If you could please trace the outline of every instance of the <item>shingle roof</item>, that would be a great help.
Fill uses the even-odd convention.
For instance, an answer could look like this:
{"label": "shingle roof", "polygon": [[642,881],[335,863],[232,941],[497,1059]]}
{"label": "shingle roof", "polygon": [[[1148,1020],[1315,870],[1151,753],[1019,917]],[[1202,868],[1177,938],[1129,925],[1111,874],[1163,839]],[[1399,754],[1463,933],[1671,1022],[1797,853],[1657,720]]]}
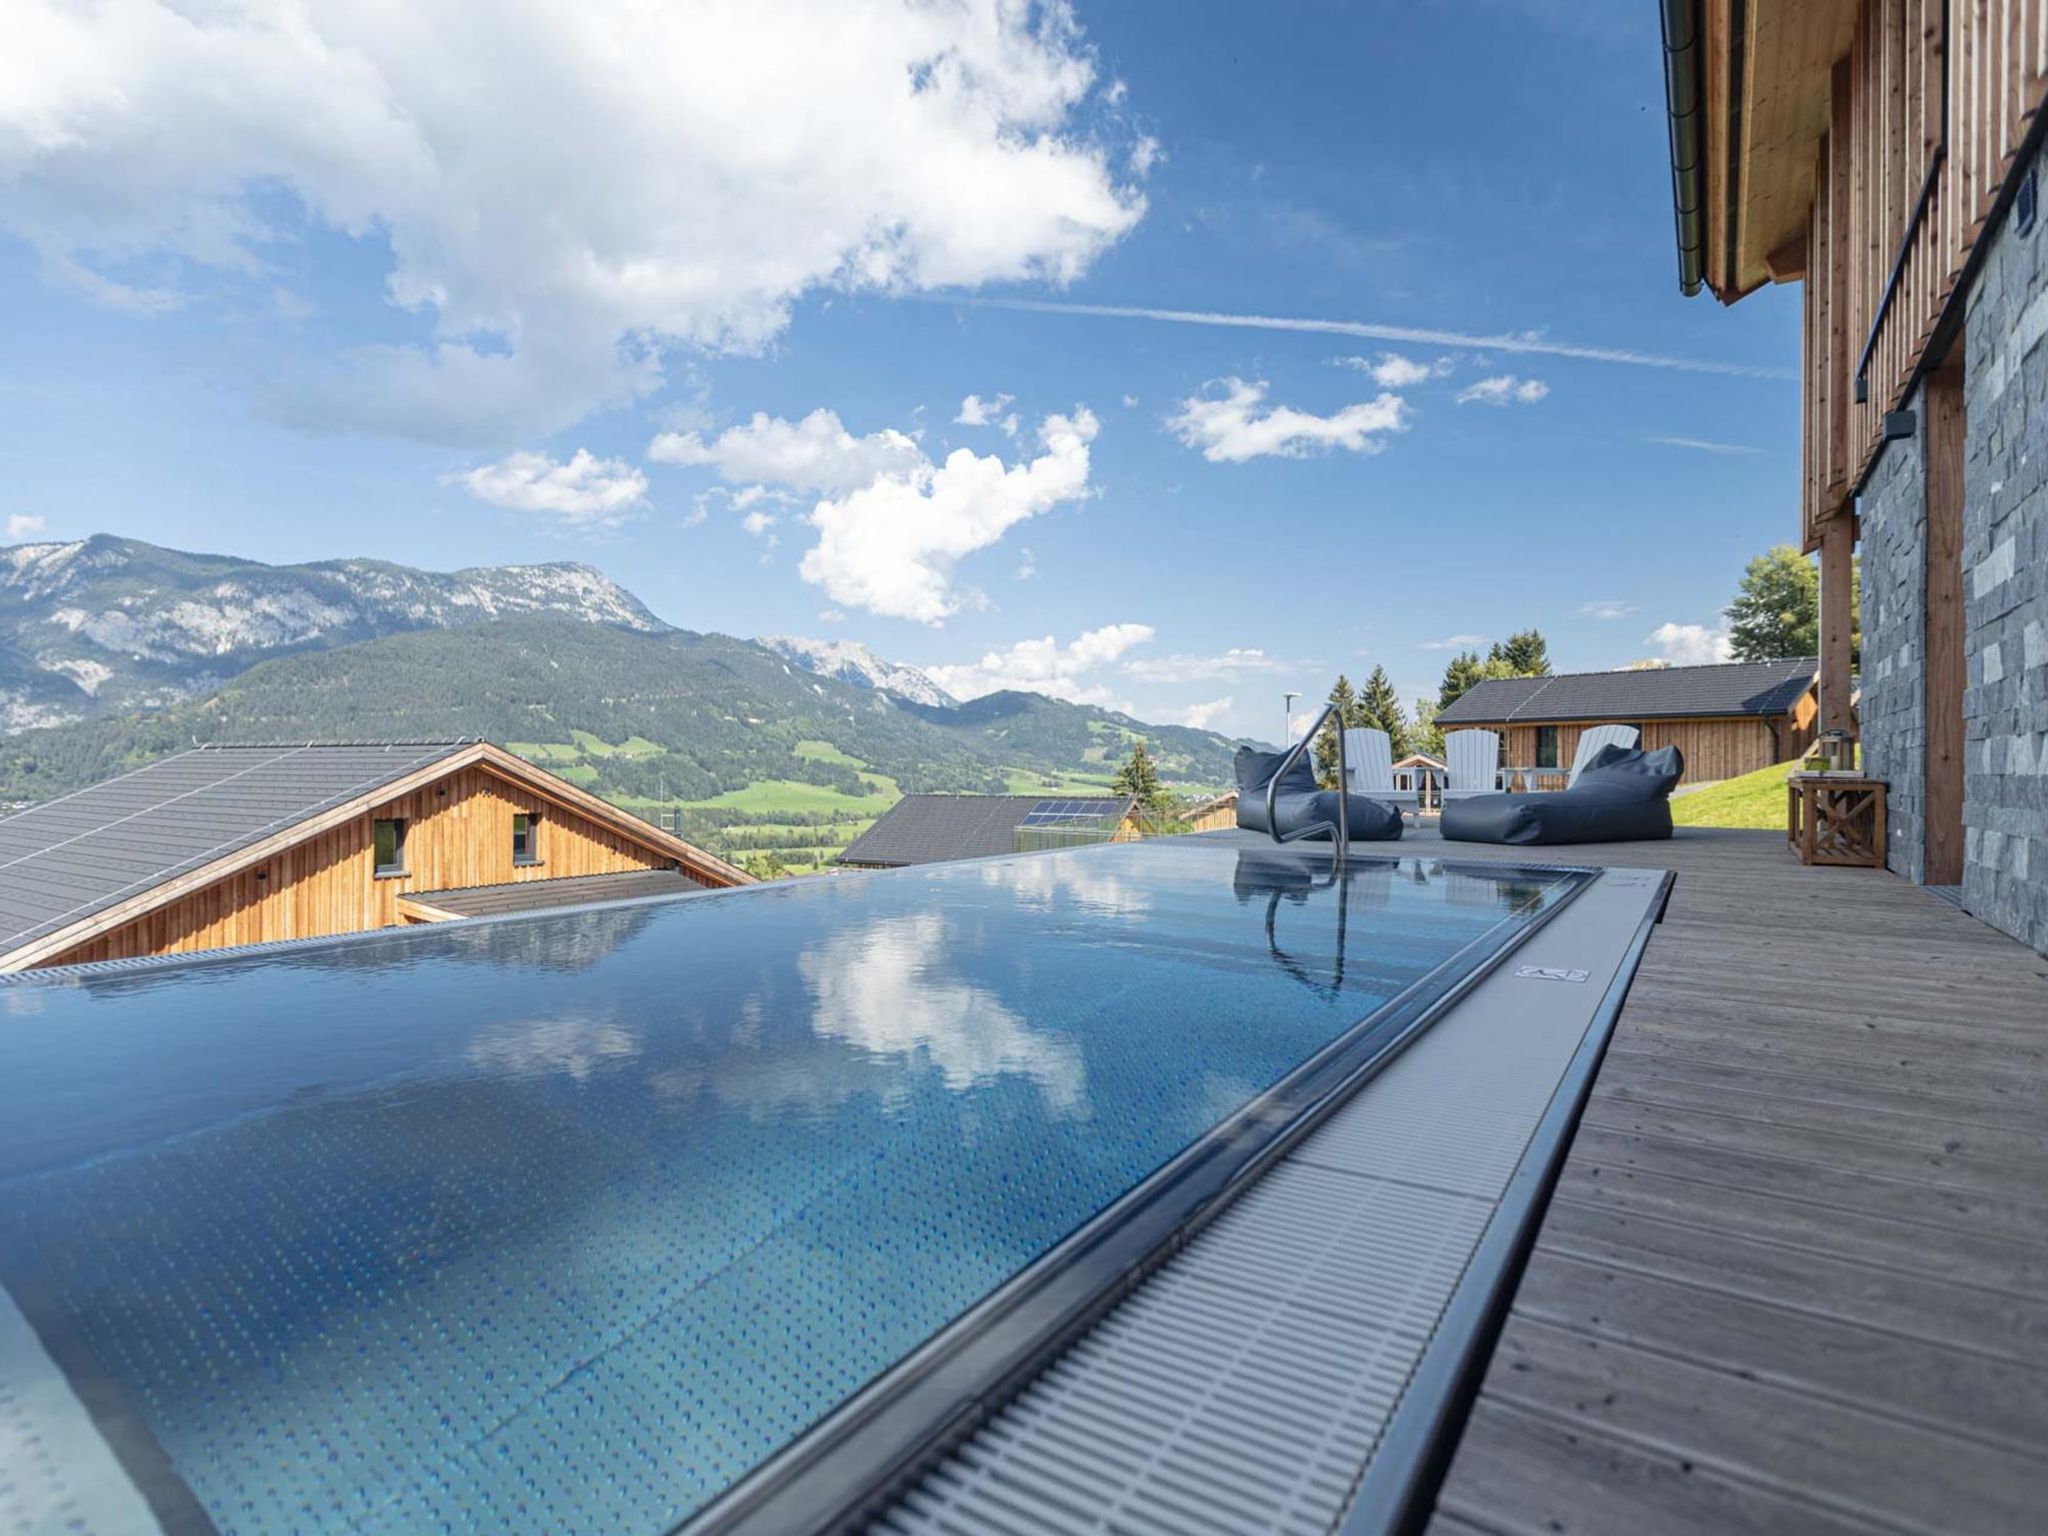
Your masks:
{"label": "shingle roof", "polygon": [[1772,716],[1788,713],[1814,681],[1818,660],[1810,658],[1488,680],[1478,683],[1435,718],[1440,725],[1582,721],[1632,722],[1643,719]]}
{"label": "shingle roof", "polygon": [[1052,804],[1084,808],[1088,813],[1121,820],[1132,804],[1128,797],[1088,797],[918,794],[905,796],[840,854],[840,863],[891,867],[956,859],[1001,855],[1016,852],[1015,831],[1036,806]]}
{"label": "shingle roof", "polygon": [[558,907],[691,893],[707,889],[704,884],[676,870],[645,870],[616,873],[552,878],[428,892],[406,892],[403,901],[464,917],[496,916]]}
{"label": "shingle roof", "polygon": [[332,809],[475,744],[459,740],[434,742],[205,746],[180,754],[0,820],[0,957],[162,883],[205,866],[325,810]]}

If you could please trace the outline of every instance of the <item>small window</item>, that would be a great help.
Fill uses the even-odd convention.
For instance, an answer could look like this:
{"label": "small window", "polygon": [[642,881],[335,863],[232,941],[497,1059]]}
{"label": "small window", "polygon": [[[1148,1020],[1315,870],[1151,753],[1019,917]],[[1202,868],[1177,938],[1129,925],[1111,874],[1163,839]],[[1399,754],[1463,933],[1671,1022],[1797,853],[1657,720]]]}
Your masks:
{"label": "small window", "polygon": [[1536,733],[1535,766],[1542,769],[1556,769],[1559,765],[1559,729],[1555,726],[1539,726]]}
{"label": "small window", "polygon": [[404,855],[407,823],[404,819],[376,819],[373,830],[374,872],[378,877],[402,875],[406,872]]}
{"label": "small window", "polygon": [[524,813],[514,813],[512,820],[512,852],[514,865],[535,865],[541,862],[538,846],[539,816]]}

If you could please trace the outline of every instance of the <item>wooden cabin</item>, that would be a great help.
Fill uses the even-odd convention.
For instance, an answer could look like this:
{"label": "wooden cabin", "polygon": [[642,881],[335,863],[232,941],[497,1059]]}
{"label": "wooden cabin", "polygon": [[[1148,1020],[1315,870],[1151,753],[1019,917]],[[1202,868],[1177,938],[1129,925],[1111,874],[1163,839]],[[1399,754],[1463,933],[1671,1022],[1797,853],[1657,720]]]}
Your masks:
{"label": "wooden cabin", "polygon": [[1684,783],[1702,783],[1728,778],[1798,758],[1813,741],[1818,711],[1814,658],[1778,661],[1644,669],[1481,681],[1435,717],[1446,732],[1475,727],[1501,735],[1504,765],[1560,776],[1570,769],[1582,730],[1601,724],[1635,725],[1647,750],[1676,745],[1685,757]]}
{"label": "wooden cabin", "polygon": [[490,913],[750,883],[744,872],[485,741],[201,747],[0,820],[0,972],[350,933]]}
{"label": "wooden cabin", "polygon": [[[2048,244],[2038,212],[2048,158],[2048,0],[1662,0],[1681,290],[1733,303],[1770,282],[1803,285],[1801,531],[1804,548],[1819,555],[1821,586],[1820,726],[1859,732],[1865,770],[1889,784],[1889,867],[1906,878],[1959,889],[1965,909],[2048,950],[2048,813],[2041,804],[2042,700],[2048,688],[2048,408]],[[1851,709],[1851,556],[1861,552],[1861,698]]]}

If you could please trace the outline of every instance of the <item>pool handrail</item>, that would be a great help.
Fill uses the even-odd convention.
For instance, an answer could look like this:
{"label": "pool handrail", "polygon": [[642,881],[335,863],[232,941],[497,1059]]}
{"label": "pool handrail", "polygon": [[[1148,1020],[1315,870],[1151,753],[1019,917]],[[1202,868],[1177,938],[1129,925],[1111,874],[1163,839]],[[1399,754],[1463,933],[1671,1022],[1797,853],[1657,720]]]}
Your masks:
{"label": "pool handrail", "polygon": [[1337,757],[1337,816],[1335,821],[1318,821],[1282,835],[1276,821],[1277,796],[1282,778],[1314,740],[1321,728],[1337,711],[1338,705],[1333,701],[1326,706],[1304,733],[1287,751],[1275,769],[1266,787],[1266,812],[1269,835],[1276,844],[1284,844],[1326,829],[1332,833],[1333,863],[1340,868],[1347,862],[1349,851],[1348,776],[1344,732],[1341,727],[1335,732]]}

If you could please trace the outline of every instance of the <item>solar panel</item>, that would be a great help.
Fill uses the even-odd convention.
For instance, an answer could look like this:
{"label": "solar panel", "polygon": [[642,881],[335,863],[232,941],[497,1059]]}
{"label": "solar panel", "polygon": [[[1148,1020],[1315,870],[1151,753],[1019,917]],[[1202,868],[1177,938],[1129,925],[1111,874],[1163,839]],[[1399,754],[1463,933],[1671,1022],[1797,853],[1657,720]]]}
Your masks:
{"label": "solar panel", "polygon": [[1111,803],[1099,800],[1049,800],[1036,803],[1019,824],[1026,827],[1067,825],[1078,821],[1099,822],[1114,814],[1114,807]]}

